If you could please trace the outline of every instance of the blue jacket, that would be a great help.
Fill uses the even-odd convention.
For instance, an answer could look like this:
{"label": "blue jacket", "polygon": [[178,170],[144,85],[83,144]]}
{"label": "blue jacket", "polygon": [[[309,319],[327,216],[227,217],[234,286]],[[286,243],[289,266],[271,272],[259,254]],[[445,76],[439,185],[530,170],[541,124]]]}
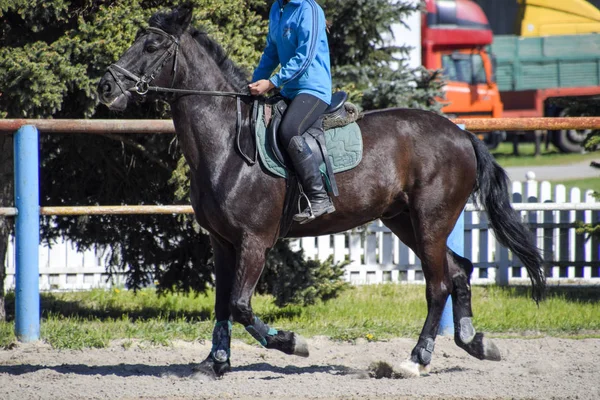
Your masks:
{"label": "blue jacket", "polygon": [[[283,0],[276,0],[271,7],[269,19],[269,32],[267,38],[267,44],[258,66],[254,72],[252,80],[268,79],[277,87],[283,87],[281,92],[283,96],[292,99],[300,93],[307,93],[317,97],[330,105],[332,88],[331,83],[330,62],[324,12],[314,0],[291,0],[288,4],[284,4]],[[278,73],[270,77],[272,73],[278,65],[282,66]]]}

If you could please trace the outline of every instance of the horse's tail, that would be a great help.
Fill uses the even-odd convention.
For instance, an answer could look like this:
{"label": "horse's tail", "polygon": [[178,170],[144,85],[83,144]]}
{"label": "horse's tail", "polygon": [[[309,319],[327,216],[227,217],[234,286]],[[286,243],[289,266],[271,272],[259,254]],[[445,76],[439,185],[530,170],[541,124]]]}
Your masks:
{"label": "horse's tail", "polygon": [[522,261],[528,272],[532,283],[532,297],[537,302],[543,299],[545,291],[545,277],[543,267],[543,261],[538,248],[535,245],[532,236],[526,227],[521,221],[520,215],[511,207],[508,186],[509,179],[504,169],[497,163],[484,144],[474,135],[469,132],[469,137],[473,145],[477,160],[477,181],[474,193],[474,200],[479,202],[486,210],[489,218],[490,224],[496,235],[497,240],[503,245],[508,248]]}

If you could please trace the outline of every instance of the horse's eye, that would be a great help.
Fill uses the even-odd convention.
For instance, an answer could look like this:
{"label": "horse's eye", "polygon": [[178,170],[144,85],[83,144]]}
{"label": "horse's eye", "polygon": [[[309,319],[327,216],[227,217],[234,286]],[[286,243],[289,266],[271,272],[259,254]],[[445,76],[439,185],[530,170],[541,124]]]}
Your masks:
{"label": "horse's eye", "polygon": [[149,53],[153,53],[157,51],[158,49],[157,47],[153,45],[150,45],[145,48],[145,52]]}

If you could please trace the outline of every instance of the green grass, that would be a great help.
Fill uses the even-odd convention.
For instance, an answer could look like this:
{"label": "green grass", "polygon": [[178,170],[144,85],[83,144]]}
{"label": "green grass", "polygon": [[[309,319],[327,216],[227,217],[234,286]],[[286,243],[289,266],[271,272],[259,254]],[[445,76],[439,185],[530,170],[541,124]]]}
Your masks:
{"label": "green grass", "polygon": [[600,151],[582,154],[573,153],[569,154],[561,153],[551,145],[547,151],[543,144],[540,156],[534,156],[535,147],[533,143],[523,143],[519,144],[519,156],[513,156],[513,147],[511,143],[506,142],[500,144],[497,148],[491,151],[497,161],[501,166],[506,167],[536,166],[551,165],[558,165],[582,162],[600,158]]}
{"label": "green grass", "polygon": [[565,185],[567,189],[567,194],[574,187],[580,188],[583,195],[587,190],[592,190],[600,193],[600,170],[597,178],[591,178],[568,180],[556,181],[552,181],[552,185],[561,184]]}
{"label": "green grass", "polygon": [[[137,296],[128,291],[108,291],[96,290],[87,292],[44,294],[42,298],[43,317],[41,327],[41,338],[54,347],[76,349],[105,347],[113,340],[121,340],[124,347],[130,347],[133,342],[167,346],[174,340],[210,340],[213,324],[211,311],[215,295],[212,291],[205,295],[171,295],[159,297],[150,289],[139,292]],[[255,296],[253,303],[255,312],[274,327],[296,331],[304,336],[323,335],[340,340],[354,340],[360,338],[379,340],[395,337],[417,337],[423,324],[426,313],[424,286],[387,284],[358,287],[344,293],[337,299],[307,307],[292,306],[277,308],[271,296]],[[529,297],[526,288],[504,288],[490,286],[473,288],[474,322],[478,330],[488,332],[496,336],[537,335],[587,337],[600,337],[600,291],[596,288],[552,288],[546,301],[537,306]],[[8,346],[15,341],[13,321],[0,323],[0,346]],[[234,325],[234,337],[252,343],[252,339],[240,325]],[[14,297],[8,296],[7,310],[15,309],[12,303]]]}

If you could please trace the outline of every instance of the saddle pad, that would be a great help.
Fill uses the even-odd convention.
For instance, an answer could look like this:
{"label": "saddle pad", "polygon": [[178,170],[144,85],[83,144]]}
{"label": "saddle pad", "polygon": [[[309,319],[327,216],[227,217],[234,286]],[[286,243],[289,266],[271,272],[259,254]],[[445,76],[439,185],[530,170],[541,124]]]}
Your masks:
{"label": "saddle pad", "polygon": [[[363,148],[362,136],[361,131],[357,123],[353,122],[346,126],[335,128],[325,131],[325,138],[328,155],[332,165],[334,173],[346,171],[356,167],[360,162],[362,158]],[[260,104],[256,124],[256,141],[261,162],[264,168],[273,174],[284,178],[288,178],[288,171],[276,158],[273,153],[267,139],[265,122],[263,117],[264,113],[264,104]]]}

